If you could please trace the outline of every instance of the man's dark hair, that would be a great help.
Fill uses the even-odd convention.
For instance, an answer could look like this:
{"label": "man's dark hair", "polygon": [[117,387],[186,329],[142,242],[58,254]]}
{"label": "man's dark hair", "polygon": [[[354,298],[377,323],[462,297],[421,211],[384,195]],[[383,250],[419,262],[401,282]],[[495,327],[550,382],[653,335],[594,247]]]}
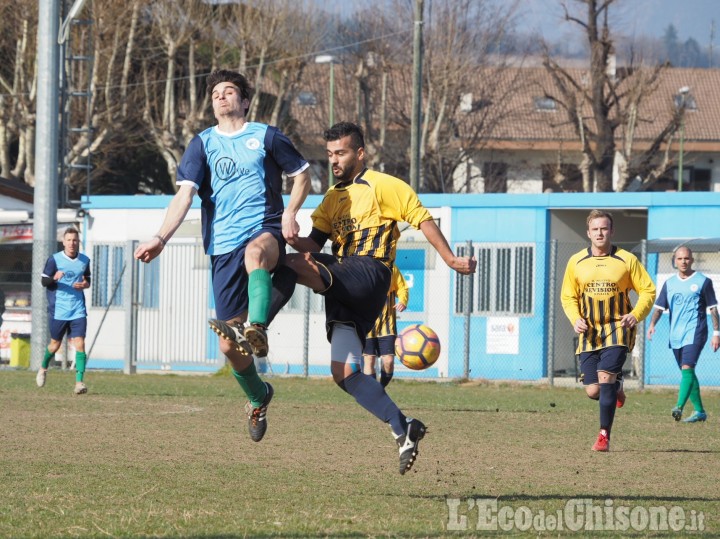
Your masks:
{"label": "man's dark hair", "polygon": [[71,226],[70,226],[66,228],[63,234],[63,238],[65,235],[72,234],[77,235],[79,238],[79,231],[75,228]]}
{"label": "man's dark hair", "polygon": [[340,122],[335,124],[323,132],[323,137],[326,142],[335,141],[347,136],[351,136],[351,147],[356,151],[360,148],[364,148],[365,145],[363,131],[358,125],[350,122]]}
{"label": "man's dark hair", "polygon": [[229,82],[238,87],[243,98],[248,99],[252,98],[252,87],[245,76],[237,72],[229,70],[216,70],[208,75],[207,80],[207,92],[208,96],[211,96],[213,90],[216,85],[222,82]]}

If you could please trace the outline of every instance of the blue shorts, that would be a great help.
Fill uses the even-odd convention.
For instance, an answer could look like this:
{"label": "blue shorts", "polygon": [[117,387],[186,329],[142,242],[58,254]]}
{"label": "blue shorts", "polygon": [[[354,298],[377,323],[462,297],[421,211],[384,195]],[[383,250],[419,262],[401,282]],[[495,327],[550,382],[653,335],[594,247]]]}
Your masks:
{"label": "blue shorts", "polygon": [[61,341],[66,333],[67,331],[68,338],[86,337],[87,323],[87,317],[83,317],[72,320],[57,320],[53,318],[50,318],[49,323],[49,329],[51,338],[56,341]]}
{"label": "blue shorts", "polygon": [[621,374],[628,352],[628,348],[624,346],[614,346],[586,352],[580,354],[581,371],[583,375],[583,385],[591,385],[599,383],[598,370],[612,374]]}
{"label": "blue shorts", "polygon": [[386,302],[392,274],[391,269],[377,259],[367,256],[351,256],[338,260],[334,255],[323,253],[311,253],[319,267],[321,277],[326,286],[325,290],[319,293],[325,296],[326,328],[328,341],[331,340],[334,323],[342,323],[354,326],[360,340],[364,347],[367,335],[372,329]]}
{"label": "blue shorts", "polygon": [[699,359],[704,343],[703,346],[695,344],[685,346],[678,349],[673,349],[673,353],[679,368],[683,366],[688,366],[691,368],[695,368]]}
{"label": "blue shorts", "polygon": [[254,239],[264,233],[271,233],[278,242],[279,250],[278,266],[284,261],[285,253],[285,242],[281,232],[276,229],[260,229],[244,243],[231,252],[220,255],[211,255],[211,262],[213,293],[215,303],[216,317],[221,320],[230,320],[242,314],[248,310],[248,276],[245,265],[244,256],[247,245]]}
{"label": "blue shorts", "polygon": [[386,335],[379,337],[373,337],[367,338],[363,351],[364,355],[382,356],[395,354],[395,347],[396,335]]}

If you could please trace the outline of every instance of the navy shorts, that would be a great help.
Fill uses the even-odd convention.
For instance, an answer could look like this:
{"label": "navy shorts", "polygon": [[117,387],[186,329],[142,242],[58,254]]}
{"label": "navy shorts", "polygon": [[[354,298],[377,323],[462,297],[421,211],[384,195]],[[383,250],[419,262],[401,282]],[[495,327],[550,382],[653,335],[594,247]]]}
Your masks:
{"label": "navy shorts", "polygon": [[56,341],[61,341],[67,332],[68,338],[86,337],[87,323],[87,317],[83,317],[72,320],[57,320],[53,318],[50,318],[49,323],[49,329],[51,338]]}
{"label": "navy shorts", "polygon": [[690,345],[677,349],[673,349],[673,353],[679,368],[685,365],[691,368],[695,368],[699,359],[703,346],[695,344]]}
{"label": "navy shorts", "polygon": [[212,255],[211,260],[213,291],[215,303],[216,317],[221,320],[230,320],[240,315],[248,310],[248,275],[245,267],[244,256],[247,245],[254,239],[264,233],[271,233],[277,241],[279,246],[279,252],[278,267],[285,259],[285,242],[280,230],[274,229],[261,229],[252,236],[248,240],[231,252],[220,255]]}
{"label": "navy shorts", "polygon": [[386,335],[379,337],[373,337],[367,338],[363,351],[364,355],[382,356],[395,354],[395,347],[396,335]]}
{"label": "navy shorts", "polygon": [[583,385],[590,385],[599,383],[598,374],[598,370],[612,374],[621,374],[623,366],[626,360],[628,348],[624,346],[614,346],[586,352],[580,354],[581,371],[583,375]]}
{"label": "navy shorts", "polygon": [[311,253],[320,269],[320,274],[326,286],[325,290],[319,293],[325,296],[326,328],[328,341],[331,340],[334,322],[353,325],[364,348],[367,335],[372,329],[386,302],[392,274],[391,269],[377,259],[367,256],[351,256],[338,260],[334,255],[323,253]]}

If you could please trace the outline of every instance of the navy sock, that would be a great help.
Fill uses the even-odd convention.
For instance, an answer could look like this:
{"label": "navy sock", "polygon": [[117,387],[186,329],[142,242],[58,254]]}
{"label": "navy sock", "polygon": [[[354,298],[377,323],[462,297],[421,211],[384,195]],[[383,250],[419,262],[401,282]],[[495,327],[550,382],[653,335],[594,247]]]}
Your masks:
{"label": "navy sock", "polygon": [[606,430],[609,437],[612,426],[616,409],[617,395],[617,387],[615,382],[611,383],[600,383],[600,390],[599,406],[600,412],[600,428]]}
{"label": "navy sock", "polygon": [[380,383],[382,387],[386,387],[390,382],[392,380],[393,376],[394,373],[391,372],[389,373],[383,370],[381,370],[380,375]]}
{"label": "navy sock", "polygon": [[395,435],[400,435],[405,434],[406,426],[406,419],[398,407],[387,394],[384,389],[376,379],[357,371],[347,377],[338,385],[355,399],[360,405],[385,423],[389,423]]}
{"label": "navy sock", "polygon": [[272,291],[271,295],[267,321],[268,326],[273,321],[275,317],[291,298],[295,288],[298,276],[294,270],[287,266],[281,265],[275,271],[272,275]]}

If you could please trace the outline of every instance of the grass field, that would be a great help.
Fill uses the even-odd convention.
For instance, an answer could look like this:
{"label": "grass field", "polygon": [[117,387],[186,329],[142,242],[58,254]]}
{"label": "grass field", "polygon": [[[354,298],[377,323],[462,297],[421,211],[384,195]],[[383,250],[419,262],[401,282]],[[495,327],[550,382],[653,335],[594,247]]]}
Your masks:
{"label": "grass field", "polygon": [[[548,531],[558,510],[566,523],[569,500],[590,499],[595,509],[616,516],[606,521],[622,528],[624,510],[635,516],[635,528],[603,532],[603,536],[720,536],[720,394],[706,391],[707,424],[676,424],[670,416],[675,392],[629,392],[627,405],[617,412],[610,454],[597,454],[589,451],[597,432],[597,404],[585,398],[582,390],[506,384],[393,382],[388,391],[408,414],[421,418],[429,427],[416,466],[405,476],[399,475],[397,449],[388,429],[326,379],[273,378],[276,394],[268,413],[269,431],[261,444],[249,441],[240,389],[230,376],[125,375],[91,372],[85,377],[91,393],[79,397],[72,395],[73,374],[51,371],[45,388],[37,389],[32,372],[5,370],[0,371],[0,537],[462,537],[475,535],[582,536],[596,533],[585,529]],[[682,531],[652,531],[642,517],[662,510],[685,515]],[[507,531],[478,531],[479,506],[485,507],[494,498]],[[528,514],[536,520],[527,530]]]}

